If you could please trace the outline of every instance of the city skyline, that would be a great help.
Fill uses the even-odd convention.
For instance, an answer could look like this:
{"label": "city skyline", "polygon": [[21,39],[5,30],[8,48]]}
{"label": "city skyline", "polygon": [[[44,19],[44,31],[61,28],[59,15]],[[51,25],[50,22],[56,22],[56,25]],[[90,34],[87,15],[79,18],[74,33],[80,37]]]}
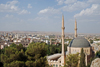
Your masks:
{"label": "city skyline", "polygon": [[0,0],[0,31],[12,31],[16,30],[21,31],[48,31],[61,32],[61,28],[62,14],[64,15],[65,28],[65,32],[72,33],[74,33],[74,24],[76,18],[77,23],[78,33],[100,33],[99,29],[100,27],[100,19],[99,21],[100,13],[100,0],[33,0],[35,1],[31,0]]}

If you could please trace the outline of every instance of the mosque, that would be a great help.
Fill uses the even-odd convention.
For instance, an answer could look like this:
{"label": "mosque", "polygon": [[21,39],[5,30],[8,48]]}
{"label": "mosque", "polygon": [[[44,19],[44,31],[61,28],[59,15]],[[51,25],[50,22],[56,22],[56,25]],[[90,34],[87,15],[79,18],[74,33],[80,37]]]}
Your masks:
{"label": "mosque", "polygon": [[78,52],[79,53],[81,53],[81,49],[83,48],[85,55],[85,64],[87,65],[88,62],[90,62],[90,58],[94,56],[94,53],[90,44],[85,38],[81,37],[77,37],[77,23],[75,19],[75,38],[70,42],[69,46],[65,47],[68,49],[66,50],[68,51],[64,52],[64,36],[65,38],[64,31],[65,27],[64,26],[64,16],[62,16],[62,53],[52,54],[54,55],[47,56],[48,63],[50,66],[57,67],[61,67],[62,66],[63,67],[65,63],[65,57],[66,59],[67,55],[72,54],[74,54]]}

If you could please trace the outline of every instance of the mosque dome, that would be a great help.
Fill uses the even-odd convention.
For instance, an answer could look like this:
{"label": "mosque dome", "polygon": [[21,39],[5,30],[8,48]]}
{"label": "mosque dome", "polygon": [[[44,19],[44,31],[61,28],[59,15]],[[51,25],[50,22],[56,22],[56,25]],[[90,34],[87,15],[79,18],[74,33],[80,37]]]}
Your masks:
{"label": "mosque dome", "polygon": [[70,42],[69,47],[91,47],[90,44],[85,38],[81,37],[77,37],[75,38]]}

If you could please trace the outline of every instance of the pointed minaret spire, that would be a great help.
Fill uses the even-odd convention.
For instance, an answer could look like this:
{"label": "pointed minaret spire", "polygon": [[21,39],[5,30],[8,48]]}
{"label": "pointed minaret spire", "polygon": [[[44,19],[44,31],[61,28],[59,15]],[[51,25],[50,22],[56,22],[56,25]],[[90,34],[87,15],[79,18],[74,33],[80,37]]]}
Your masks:
{"label": "pointed minaret spire", "polygon": [[77,23],[75,18],[75,39],[77,36]]}
{"label": "pointed minaret spire", "polygon": [[64,66],[65,62],[65,58],[64,45],[64,36],[65,38],[64,31],[65,27],[64,26],[64,16],[62,14],[62,49],[61,62],[61,66]]}

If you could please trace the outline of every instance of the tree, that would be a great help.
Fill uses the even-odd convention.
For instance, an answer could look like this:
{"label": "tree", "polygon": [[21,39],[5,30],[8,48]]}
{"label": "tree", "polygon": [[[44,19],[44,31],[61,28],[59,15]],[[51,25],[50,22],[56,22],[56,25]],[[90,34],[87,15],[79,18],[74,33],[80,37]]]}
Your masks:
{"label": "tree", "polygon": [[56,52],[55,45],[51,45],[53,46],[49,47],[50,49],[50,53],[53,54]]}
{"label": "tree", "polygon": [[66,63],[64,67],[77,67],[78,66],[79,58],[79,53],[75,54],[70,54],[66,56]]}
{"label": "tree", "polygon": [[4,67],[49,67],[47,61],[46,57],[47,53],[47,51],[46,44],[44,43],[33,43],[29,44],[29,45],[26,50],[25,53],[23,47],[20,43],[20,45],[13,44],[9,47],[5,48],[4,52],[0,55],[1,57],[1,62],[2,62]]}
{"label": "tree", "polygon": [[17,45],[16,44],[16,48],[19,50],[17,51],[21,51],[21,49],[24,49],[23,45],[21,44]]}
{"label": "tree", "polygon": [[25,63],[27,59],[27,57],[26,57],[24,52],[22,48],[20,51],[19,51],[16,46],[16,44],[13,44],[9,47],[5,48],[4,54],[1,54],[1,62],[3,63],[4,67],[25,67]]}
{"label": "tree", "polygon": [[0,63],[0,67],[3,67],[3,63],[1,61]]}
{"label": "tree", "polygon": [[99,57],[100,59],[100,51],[97,51],[96,53],[96,57]]}
{"label": "tree", "polygon": [[90,40],[91,45],[93,42],[93,40]]}
{"label": "tree", "polygon": [[1,54],[5,54],[4,53],[5,50],[4,49],[0,49],[0,67],[3,67],[3,63],[1,61]]}
{"label": "tree", "polygon": [[80,60],[80,67],[86,67],[85,62],[85,55],[82,47],[81,52],[80,57],[81,55]]}
{"label": "tree", "polygon": [[16,48],[17,45],[14,43],[13,43],[9,46],[12,47]]}
{"label": "tree", "polygon": [[61,44],[57,45],[46,45],[47,49],[47,54],[50,55],[57,53],[61,53]]}
{"label": "tree", "polygon": [[47,61],[46,56],[47,55],[46,44],[44,43],[33,43],[29,44],[29,45],[25,53],[25,54],[28,58],[25,64],[26,64],[27,67],[45,67],[47,65]]}

